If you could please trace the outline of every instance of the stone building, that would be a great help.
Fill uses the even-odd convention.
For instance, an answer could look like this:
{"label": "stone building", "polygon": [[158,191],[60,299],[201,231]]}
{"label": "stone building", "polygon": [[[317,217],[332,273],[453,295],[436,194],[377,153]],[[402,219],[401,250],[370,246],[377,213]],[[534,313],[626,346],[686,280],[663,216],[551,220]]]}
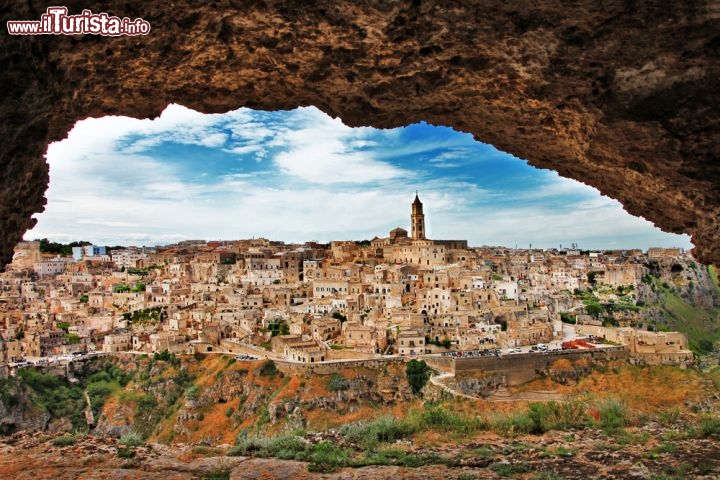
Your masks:
{"label": "stone building", "polygon": [[131,344],[131,335],[128,333],[123,333],[119,334],[109,334],[104,337],[103,346],[103,352],[112,353],[130,350]]}
{"label": "stone building", "polygon": [[399,355],[414,355],[426,353],[425,337],[423,333],[417,330],[403,330],[397,336],[397,341],[396,345]]}

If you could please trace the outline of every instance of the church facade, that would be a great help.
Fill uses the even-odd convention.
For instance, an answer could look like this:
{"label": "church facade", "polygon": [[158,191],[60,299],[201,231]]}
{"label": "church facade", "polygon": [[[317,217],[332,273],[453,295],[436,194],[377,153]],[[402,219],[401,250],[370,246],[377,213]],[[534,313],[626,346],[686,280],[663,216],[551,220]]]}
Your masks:
{"label": "church facade", "polygon": [[390,231],[389,236],[384,238],[374,238],[371,243],[373,248],[382,249],[382,255],[385,262],[390,263],[402,263],[411,265],[421,268],[429,268],[448,264],[448,250],[453,249],[467,249],[467,240],[431,240],[426,238],[425,216],[423,210],[423,205],[417,194],[411,206],[411,234],[409,238],[407,230],[398,227]]}

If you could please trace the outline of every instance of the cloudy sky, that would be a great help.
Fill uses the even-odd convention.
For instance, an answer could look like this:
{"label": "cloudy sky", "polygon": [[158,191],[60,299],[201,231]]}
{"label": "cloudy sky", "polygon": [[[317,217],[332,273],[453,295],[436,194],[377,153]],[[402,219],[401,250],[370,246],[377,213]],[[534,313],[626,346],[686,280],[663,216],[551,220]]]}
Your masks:
{"label": "cloudy sky", "polygon": [[243,108],[223,115],[206,115],[172,104],[155,120],[109,117],[79,121],[66,139],[49,146],[50,183],[46,211],[38,216],[38,225],[26,234],[25,239],[44,238],[59,241],[87,240],[102,245],[151,245],[172,243],[184,239],[238,239],[262,236],[287,241],[362,239],[383,236],[397,225],[409,230],[410,205],[417,190],[424,205],[429,239],[468,239],[472,246],[489,245],[552,247],[576,243],[582,248],[618,248],[658,246],[691,247],[689,237],[663,233],[647,221],[628,215],[619,203],[578,182],[562,178],[552,171],[538,170],[522,161],[451,129],[420,123],[396,129],[351,128],[312,107],[268,113]]}

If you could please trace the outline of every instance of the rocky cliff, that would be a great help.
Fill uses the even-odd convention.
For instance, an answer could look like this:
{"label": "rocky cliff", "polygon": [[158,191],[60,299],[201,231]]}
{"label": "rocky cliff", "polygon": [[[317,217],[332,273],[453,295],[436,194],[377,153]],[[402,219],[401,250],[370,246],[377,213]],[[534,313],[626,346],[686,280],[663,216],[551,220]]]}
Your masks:
{"label": "rocky cliff", "polygon": [[[13,246],[34,223],[32,215],[43,210],[49,170],[42,156],[49,142],[62,139],[77,120],[105,115],[156,116],[170,103],[178,103],[203,112],[224,112],[241,106],[274,110],[313,105],[353,126],[393,127],[421,121],[450,126],[531,162],[598,188],[603,193],[621,201],[629,212],[649,219],[666,231],[691,233],[700,261],[720,263],[720,161],[720,112],[714,106],[720,103],[720,5],[714,0],[682,2],[632,1],[514,1],[364,0],[352,2],[285,0],[151,3],[133,0],[111,4],[95,1],[65,2],[72,15],[85,9],[149,21],[151,34],[137,37],[61,36],[0,36],[1,135],[0,154],[0,265],[9,261]],[[38,20],[48,4],[44,2],[12,0],[0,6],[0,20]]]}
{"label": "rocky cliff", "polygon": [[[719,374],[663,367],[638,367],[618,363],[591,370],[589,363],[556,361],[546,369],[544,378],[507,391],[508,397],[537,401],[539,394],[554,390],[568,402],[532,404],[448,398],[441,394],[423,404],[410,394],[403,363],[389,363],[378,368],[358,367],[326,373],[280,372],[272,362],[241,362],[228,355],[213,355],[178,358],[165,353],[151,358],[130,355],[94,360],[77,369],[73,385],[41,373],[22,373],[22,381],[0,381],[0,411],[5,435],[0,435],[0,477],[23,479],[66,478],[327,478],[495,478],[515,473],[555,475],[570,479],[635,477],[649,478],[670,472],[686,478],[720,473],[717,411]],[[83,405],[85,392],[99,424],[83,429],[75,407]],[[456,383],[475,392],[493,387],[479,375],[476,382]],[[66,425],[65,434],[48,431]],[[133,430],[149,440],[129,434]]]}
{"label": "rocky cliff", "polygon": [[17,430],[23,430],[44,431],[47,427],[50,420],[50,414],[37,407],[33,402],[31,394],[26,386],[16,379],[12,378],[4,379],[0,377],[0,435],[6,435],[14,432]]}
{"label": "rocky cliff", "polygon": [[[129,356],[104,360],[105,364],[81,382],[79,388],[98,393],[92,397],[96,414],[96,424],[90,427],[95,434],[118,437],[132,430],[138,431],[145,437],[168,443],[204,441],[210,444],[234,443],[238,435],[257,435],[339,425],[347,419],[357,420],[378,415],[388,408],[410,404],[413,399],[402,362],[392,363],[376,368],[338,368],[335,373],[319,374],[309,372],[283,373],[271,362],[236,362],[232,356],[214,355],[206,357],[160,360]],[[115,379],[122,379],[119,371],[125,372],[125,386]],[[101,372],[116,372],[107,375]]]}

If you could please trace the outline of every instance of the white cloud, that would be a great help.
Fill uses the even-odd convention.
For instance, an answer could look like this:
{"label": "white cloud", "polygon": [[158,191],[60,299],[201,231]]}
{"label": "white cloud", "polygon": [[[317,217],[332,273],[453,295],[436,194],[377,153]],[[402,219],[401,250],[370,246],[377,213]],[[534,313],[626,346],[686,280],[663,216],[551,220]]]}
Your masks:
{"label": "white cloud", "polygon": [[[529,190],[516,194],[516,198],[527,200],[538,200],[552,197],[567,196],[574,196],[580,198],[587,198],[591,196],[600,196],[599,191],[595,188],[574,180],[562,177],[556,174],[551,177],[551,180],[540,187]],[[606,197],[602,197],[608,200],[610,200]]]}
{"label": "white cloud", "polygon": [[261,151],[262,147],[259,145],[253,144],[245,145],[237,147],[233,147],[232,149],[228,150],[233,153],[242,155],[243,154]]}
{"label": "white cloud", "polygon": [[293,113],[294,129],[285,132],[282,137],[276,137],[275,145],[286,146],[287,150],[276,155],[274,161],[283,173],[301,178],[307,181],[321,184],[344,183],[363,183],[388,180],[403,176],[409,176],[409,173],[388,163],[377,160],[371,152],[354,150],[354,146],[366,146],[372,144],[366,137],[373,131],[366,128],[349,128],[338,119],[333,119],[316,109],[300,109]]}
{"label": "white cloud", "polygon": [[[513,194],[522,202],[502,205],[503,193],[480,188],[476,182],[446,177],[428,178],[419,170],[402,169],[383,159],[432,150],[428,144],[402,144],[397,129],[381,132],[368,128],[353,129],[313,108],[303,108],[280,115],[242,109],[223,115],[203,115],[181,106],[171,105],[156,120],[107,117],[78,122],[66,140],[50,145],[47,155],[51,177],[46,210],[26,238],[49,238],[64,242],[83,239],[103,244],[149,244],[173,242],[185,238],[216,238],[231,239],[263,236],[291,241],[371,238],[384,235],[397,225],[409,230],[410,204],[417,188],[424,203],[429,236],[439,238],[467,238],[473,244],[531,244],[549,246],[562,243],[642,239],[640,246],[676,244],[690,246],[687,237],[671,236],[652,228],[648,222],[627,215],[619,204],[578,183],[560,178],[534,191]],[[201,158],[191,165],[151,157],[147,149],[162,148],[164,142],[207,147],[227,153],[228,172],[207,172]],[[448,149],[429,161],[436,165],[450,165],[468,153],[457,145],[468,140],[462,136],[461,141],[439,140],[431,148]],[[544,199],[569,196],[577,200],[565,208],[543,209]],[[262,171],[252,171],[258,164],[239,159],[267,160]]]}

